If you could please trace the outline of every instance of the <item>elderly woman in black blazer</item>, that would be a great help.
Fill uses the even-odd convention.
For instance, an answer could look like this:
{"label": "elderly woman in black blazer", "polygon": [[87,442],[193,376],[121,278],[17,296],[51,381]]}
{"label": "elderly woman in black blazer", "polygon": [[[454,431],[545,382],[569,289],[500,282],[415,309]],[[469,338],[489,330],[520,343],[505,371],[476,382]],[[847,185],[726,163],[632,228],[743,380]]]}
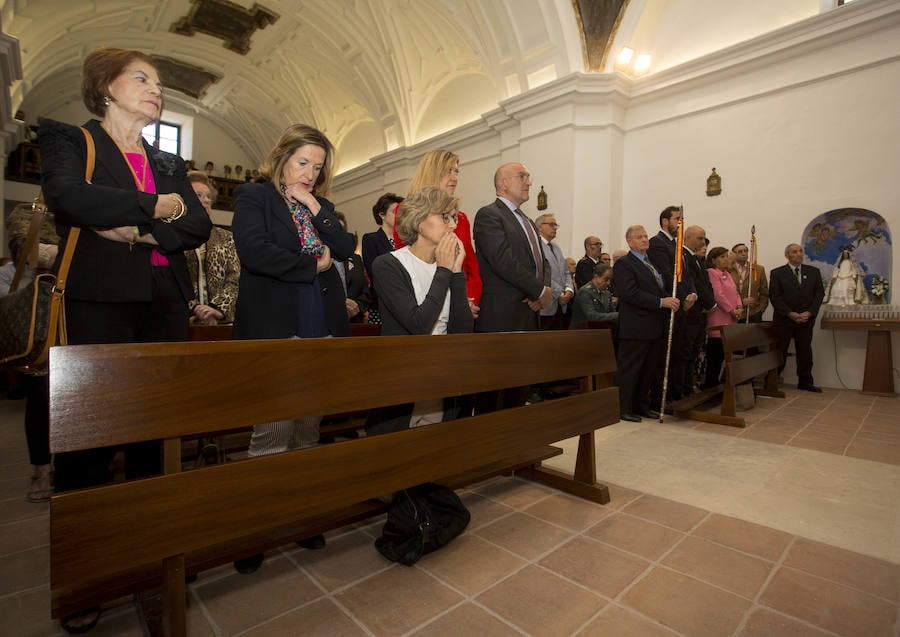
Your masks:
{"label": "elderly woman in black blazer", "polygon": [[[153,148],[142,137],[143,128],[160,117],[163,104],[162,87],[153,60],[143,52],[102,47],[89,53],[84,60],[82,92],[85,107],[98,118],[84,124],[97,149],[93,174],[86,180],[87,144],[80,128],[45,119],[38,132],[42,164],[42,188],[49,208],[55,212],[62,255],[72,228],[82,228],[68,275],[65,300],[69,344],[175,341],[186,339],[188,331],[188,301],[194,296],[183,253],[202,245],[210,236],[211,222],[189,184],[182,158]],[[115,449],[94,449],[56,455],[55,464],[55,488],[59,492],[109,481],[108,469]],[[160,444],[152,441],[125,447],[125,477],[149,476],[160,471]],[[83,632],[96,623],[100,610],[92,609],[63,621],[66,630]]]}
{"label": "elderly woman in black blazer", "polygon": [[[82,228],[68,275],[65,300],[69,344],[175,341],[186,340],[189,320],[188,301],[194,296],[183,252],[200,246],[210,237],[211,221],[190,186],[182,158],[153,148],[142,137],[143,127],[159,118],[162,108],[162,88],[152,58],[138,51],[104,48],[91,52],[84,60],[82,93],[87,109],[102,119],[88,121],[83,127],[91,134],[96,150],[95,168],[89,181],[85,179],[86,141],[79,127],[44,119],[38,132],[42,161],[42,188],[49,208],[55,212],[62,255],[72,227]],[[55,483],[58,491],[106,482],[110,450],[90,450],[56,457]],[[150,443],[139,453],[136,447],[126,451],[126,477],[136,477],[159,472],[159,444]]]}

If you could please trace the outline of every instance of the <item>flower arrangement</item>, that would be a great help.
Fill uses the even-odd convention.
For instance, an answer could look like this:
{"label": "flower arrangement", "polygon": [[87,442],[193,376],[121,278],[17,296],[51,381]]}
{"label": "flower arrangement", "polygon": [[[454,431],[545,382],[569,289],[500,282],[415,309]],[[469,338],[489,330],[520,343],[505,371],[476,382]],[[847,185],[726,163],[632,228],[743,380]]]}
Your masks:
{"label": "flower arrangement", "polygon": [[873,295],[882,299],[884,298],[889,289],[889,285],[888,280],[884,277],[879,275],[874,277],[871,286],[871,291]]}

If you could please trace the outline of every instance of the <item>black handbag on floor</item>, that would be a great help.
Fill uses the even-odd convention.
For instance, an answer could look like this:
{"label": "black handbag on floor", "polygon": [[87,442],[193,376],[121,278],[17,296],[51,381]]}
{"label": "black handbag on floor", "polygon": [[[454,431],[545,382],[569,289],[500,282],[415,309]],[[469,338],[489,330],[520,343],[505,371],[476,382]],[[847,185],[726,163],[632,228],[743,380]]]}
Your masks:
{"label": "black handbag on floor", "polygon": [[470,514],[454,491],[430,482],[397,493],[389,506],[387,519],[381,536],[375,542],[376,548],[386,559],[410,566],[426,554],[436,550],[447,544],[464,531],[470,520]]}

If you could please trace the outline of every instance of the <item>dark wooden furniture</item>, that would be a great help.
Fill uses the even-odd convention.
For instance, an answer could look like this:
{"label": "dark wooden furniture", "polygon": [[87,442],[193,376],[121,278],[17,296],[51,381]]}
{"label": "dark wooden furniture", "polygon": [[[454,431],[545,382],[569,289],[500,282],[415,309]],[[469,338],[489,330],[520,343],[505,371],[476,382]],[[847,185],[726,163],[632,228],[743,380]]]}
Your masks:
{"label": "dark wooden furniture", "polygon": [[821,329],[867,331],[866,355],[862,388],[860,393],[892,397],[896,396],[893,379],[893,364],[891,331],[900,329],[900,318],[886,318],[882,319],[862,318],[834,318],[827,316],[822,316],[821,323]]}
{"label": "dark wooden furniture", "polygon": [[[763,388],[753,388],[754,395],[760,395],[784,398],[786,394],[778,389],[778,368],[781,364],[781,354],[777,349],[777,337],[774,325],[768,323],[758,323],[727,325],[717,328],[721,333],[724,356],[724,384],[704,390],[670,405],[674,414],[679,417],[742,428],[746,426],[745,420],[736,413],[736,396],[737,386],[762,374],[767,374]],[[719,413],[697,410],[698,406],[721,396],[721,407]],[[754,348],[765,347],[766,351],[759,351]]]}
{"label": "dark wooden furniture", "polygon": [[[609,333],[590,331],[396,337],[66,346],[52,349],[50,360],[51,450],[55,453],[148,440],[162,440],[165,475],[53,495],[51,502],[51,609],[55,618],[125,595],[162,586],[165,630],[170,635],[185,635],[184,576],[383,512],[380,496],[430,480],[455,487],[515,469],[524,476],[602,503],[610,501],[607,487],[596,483],[593,430],[618,421],[618,389],[611,384],[615,363]],[[565,398],[399,432],[334,443],[288,453],[182,471],[180,438],[277,420],[350,411],[571,378],[582,378],[581,393]],[[574,477],[540,466],[541,461],[563,452],[551,443],[579,435]],[[534,356],[541,351],[552,351],[554,356]]]}

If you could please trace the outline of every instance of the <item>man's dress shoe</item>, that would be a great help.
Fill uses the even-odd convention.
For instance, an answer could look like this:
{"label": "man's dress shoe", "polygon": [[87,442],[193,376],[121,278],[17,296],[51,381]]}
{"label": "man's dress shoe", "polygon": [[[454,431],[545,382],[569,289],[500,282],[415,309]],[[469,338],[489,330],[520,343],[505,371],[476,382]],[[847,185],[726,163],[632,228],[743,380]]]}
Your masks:
{"label": "man's dress shoe", "polygon": [[659,419],[660,413],[653,409],[646,409],[641,412],[640,415],[652,419]]}
{"label": "man's dress shoe", "polygon": [[812,384],[805,384],[803,385],[798,385],[798,389],[801,390],[816,393],[822,393],[823,390],[819,387]]}
{"label": "man's dress shoe", "polygon": [[642,422],[641,417],[633,414],[627,413],[623,413],[619,415],[621,421],[636,422]]}

